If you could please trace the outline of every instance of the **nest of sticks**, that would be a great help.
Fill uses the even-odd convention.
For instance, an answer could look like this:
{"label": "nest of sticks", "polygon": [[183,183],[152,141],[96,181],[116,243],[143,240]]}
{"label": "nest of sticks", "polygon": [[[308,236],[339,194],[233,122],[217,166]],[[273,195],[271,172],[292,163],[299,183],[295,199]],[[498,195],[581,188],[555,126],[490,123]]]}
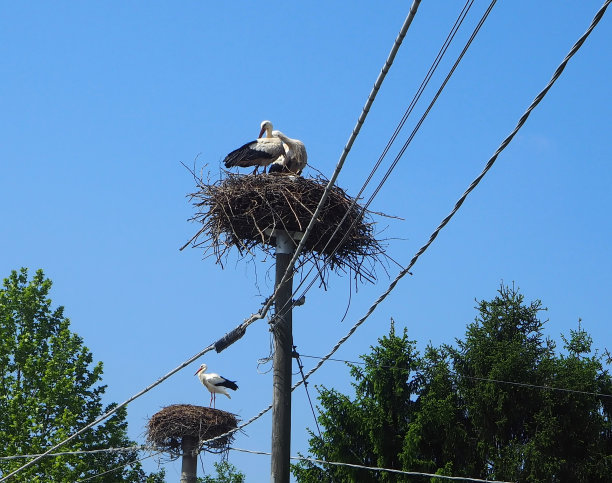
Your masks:
{"label": "nest of sticks", "polygon": [[181,444],[184,437],[189,437],[197,439],[197,447],[211,452],[220,453],[226,451],[233,440],[234,433],[212,441],[206,441],[222,435],[237,428],[238,421],[235,415],[227,412],[212,408],[183,404],[178,404],[165,407],[150,418],[147,425],[146,436],[147,442],[162,451],[168,453],[173,457],[181,456]]}
{"label": "nest of sticks", "polygon": [[[253,248],[260,247],[267,255],[274,252],[275,230],[282,230],[292,234],[296,246],[309,223],[328,183],[323,177],[306,178],[278,173],[258,175],[241,175],[229,173],[221,180],[211,183],[199,178],[193,173],[198,190],[188,196],[196,208],[196,213],[190,220],[201,224],[200,230],[181,249],[189,245],[204,248],[204,257],[213,256],[221,266],[232,247],[236,247],[242,256],[253,255]],[[311,258],[323,274],[328,268],[334,271],[352,271],[357,277],[375,281],[374,265],[385,251],[374,235],[374,223],[371,218],[371,212],[365,210],[339,187],[334,185],[305,244],[303,260]]]}

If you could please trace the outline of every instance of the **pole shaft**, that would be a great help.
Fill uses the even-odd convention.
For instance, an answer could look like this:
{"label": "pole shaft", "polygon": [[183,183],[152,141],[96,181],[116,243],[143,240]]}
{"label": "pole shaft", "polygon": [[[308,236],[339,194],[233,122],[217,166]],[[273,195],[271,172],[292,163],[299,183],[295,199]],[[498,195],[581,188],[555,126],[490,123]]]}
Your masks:
{"label": "pole shaft", "polygon": [[181,446],[183,454],[182,459],[181,478],[179,483],[197,483],[197,455],[195,454],[196,444],[196,438],[189,436],[184,436],[182,439]]}
{"label": "pole shaft", "polygon": [[[275,302],[274,339],[273,377],[272,448],[271,465],[271,483],[289,483],[290,471],[291,408],[292,344],[292,314],[291,307],[292,285],[293,279],[291,275],[278,290]],[[285,232],[279,233],[277,235],[276,266],[276,282],[278,286],[286,272],[292,257],[294,246],[293,242]]]}

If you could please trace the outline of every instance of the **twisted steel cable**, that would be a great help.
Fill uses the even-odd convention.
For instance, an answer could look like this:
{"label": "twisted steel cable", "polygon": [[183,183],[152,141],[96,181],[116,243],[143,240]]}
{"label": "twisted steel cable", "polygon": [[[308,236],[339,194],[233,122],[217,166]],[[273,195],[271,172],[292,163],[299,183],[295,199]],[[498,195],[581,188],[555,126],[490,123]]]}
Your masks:
{"label": "twisted steel cable", "polygon": [[[362,215],[363,215],[389,177],[418,131],[439,97],[481,28],[495,4],[497,0],[492,0],[489,6],[482,16],[455,62],[428,106],[383,177],[367,201],[360,209]],[[459,27],[472,4],[466,4],[441,50],[426,77],[427,82],[423,81],[413,101],[406,112],[399,129],[403,124],[422,93],[435,69],[434,64],[437,68],[436,61],[439,62]],[[356,217],[335,247],[330,256],[330,259],[344,243],[359,217]],[[333,232],[322,251],[326,250],[333,238],[340,229],[349,212],[348,210]],[[359,197],[373,176],[373,171],[360,191],[353,201],[349,210],[356,204]],[[399,131],[397,129],[392,138],[385,149],[386,150],[378,161],[374,169],[377,169],[391,144]],[[314,268],[313,266],[294,291],[294,297]],[[301,296],[305,295],[316,282],[316,277],[311,280]]]}
{"label": "twisted steel cable", "polygon": [[[601,19],[612,0],[606,0],[594,17],[588,29],[577,41],[561,63],[544,89],[539,93],[518,122],[515,128],[507,137],[489,160],[481,173],[470,185],[456,203],[454,208],[433,232],[428,241],[414,256],[408,266],[403,269],[393,281],[388,288],[374,303],[367,312],[314,368],[309,371],[303,379],[292,386],[292,391],[300,385],[322,365],[355,331],[374,311],[377,307],[390,293],[432,243],[437,236],[459,209],[467,197],[478,184],[494,164],[498,156],[508,145],[523,125],[532,111],[540,102],[564,70],[568,62],[580,48]],[[128,399],[83,428],[37,457],[2,478],[0,482],[7,480],[51,453],[87,430],[114,414],[119,408],[123,407],[152,389],[189,364],[206,353],[214,349],[213,343],[143,390]],[[273,406],[270,405],[238,428],[216,438],[215,439],[231,434],[251,423],[267,412]],[[372,103],[366,105],[360,119],[364,118]],[[246,321],[238,327],[244,327],[250,321]],[[355,137],[359,130],[356,126],[354,133]],[[350,149],[351,141],[344,150]],[[415,0],[413,4],[418,6],[419,1]],[[380,86],[375,84],[376,92]],[[312,225],[316,217],[313,215]],[[384,66],[387,67],[389,60]]]}
{"label": "twisted steel cable", "polygon": [[[549,82],[535,98],[520,119],[510,134],[505,138],[486,164],[483,170],[472,182],[456,203],[453,209],[442,221],[432,234],[427,242],[417,252],[406,267],[402,269],[386,290],[372,305],[364,316],[358,320],[345,336],[339,340],[329,353],[306,374],[305,379],[318,370],[325,361],[335,353],[338,349],[376,309],[381,302],[391,293],[401,279],[408,274],[420,256],[428,249],[440,232],[448,223],[457,212],[465,200],[492,167],[500,153],[505,149],[526,121],[532,111],[541,101],[559,77],[572,57],[580,48],[601,19],[612,0],[606,0],[594,17],[588,29],[577,41],[555,71]],[[300,385],[302,381],[298,381],[292,389]]]}
{"label": "twisted steel cable", "polygon": [[[395,278],[384,293],[375,301],[364,316],[355,323],[344,337],[339,340],[336,344],[303,378],[292,386],[292,391],[298,387],[324,364],[338,349],[369,317],[391,292],[402,278],[407,274],[418,259],[428,248],[437,236],[459,209],[467,197],[479,183],[494,164],[498,156],[507,146],[526,121],[530,113],[540,102],[561,74],[568,62],[579,49],[603,16],[608,6],[612,0],[607,0],[594,17],[587,31],[580,37],[555,71],[551,79],[545,87],[535,98],[522,116],[513,130],[506,138],[486,164],[482,172],[476,177],[456,203],[454,208],[442,221],[432,234],[426,244],[422,246],[409,263]],[[220,436],[218,438],[224,437],[239,430],[258,419],[271,409],[273,405],[270,405],[255,416],[234,430]]]}

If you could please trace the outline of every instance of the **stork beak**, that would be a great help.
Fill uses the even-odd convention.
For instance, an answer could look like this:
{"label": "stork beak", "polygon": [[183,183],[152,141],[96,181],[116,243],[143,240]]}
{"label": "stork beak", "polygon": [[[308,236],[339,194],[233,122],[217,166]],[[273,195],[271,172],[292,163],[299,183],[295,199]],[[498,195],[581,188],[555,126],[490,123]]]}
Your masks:
{"label": "stork beak", "polygon": [[259,134],[258,139],[262,137],[265,132],[265,128],[262,127]]}
{"label": "stork beak", "polygon": [[198,374],[201,370],[201,368],[199,368],[194,375],[194,376]]}

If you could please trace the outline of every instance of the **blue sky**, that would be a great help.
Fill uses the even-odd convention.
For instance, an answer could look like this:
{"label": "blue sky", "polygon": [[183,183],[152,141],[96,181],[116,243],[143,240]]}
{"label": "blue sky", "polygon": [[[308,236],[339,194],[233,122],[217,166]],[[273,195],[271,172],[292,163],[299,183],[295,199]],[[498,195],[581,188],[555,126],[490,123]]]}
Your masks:
{"label": "blue sky", "polygon": [[[220,162],[229,151],[256,137],[262,119],[307,145],[310,165],[330,176],[410,6],[410,2],[330,2],[326,4],[169,2],[1,3],[0,10],[1,99],[0,188],[3,198],[0,276],[22,266],[43,269],[54,282],[52,299],[65,307],[73,328],[104,366],[108,401],[123,401],[224,334],[256,310],[272,288],[272,259],[245,262],[231,256],[224,270],[196,249],[178,250],[199,228],[186,220],[195,213],[186,196],[195,186],[181,162],[210,170],[218,178]],[[501,282],[519,285],[527,300],[540,299],[548,307],[546,333],[557,341],[581,320],[599,348],[610,347],[609,319],[612,262],[609,254],[611,193],[610,97],[612,20],[609,11],[530,119],[453,220],[386,301],[335,356],[354,360],[388,331],[390,316],[422,347],[452,342],[475,317],[475,299],[491,299]],[[403,218],[377,218],[391,257],[405,265],[451,208],[546,82],[602,4],[598,1],[499,2],[371,209]],[[391,135],[461,9],[464,2],[423,2],[338,181],[349,194],[356,194]],[[343,323],[351,280],[332,275],[327,292],[316,286],[307,294],[307,304],[294,311],[294,340],[301,354],[324,355],[390,283],[381,268],[377,285],[359,286]],[[203,357],[211,369],[239,382],[240,390],[230,399],[218,399],[218,406],[246,420],[271,403],[271,374],[258,374],[257,360],[269,355],[269,333],[265,321],[251,326],[245,337],[224,352]],[[130,436],[142,443],[146,418],[173,403],[208,404],[208,394],[193,375],[198,361],[128,407]],[[489,3],[478,0],[383,167],[387,166],[402,145]],[[294,393],[292,454],[308,452],[306,427],[315,427],[302,387]],[[249,426],[235,440],[236,447],[265,451],[270,449],[270,414]],[[351,393],[347,367],[330,361],[313,376],[312,383]],[[228,458],[255,482],[268,480],[270,458],[231,452]],[[180,465],[167,464],[168,481],[178,480]],[[216,458],[206,455],[203,462],[208,469]],[[306,370],[316,362],[305,358]]]}

